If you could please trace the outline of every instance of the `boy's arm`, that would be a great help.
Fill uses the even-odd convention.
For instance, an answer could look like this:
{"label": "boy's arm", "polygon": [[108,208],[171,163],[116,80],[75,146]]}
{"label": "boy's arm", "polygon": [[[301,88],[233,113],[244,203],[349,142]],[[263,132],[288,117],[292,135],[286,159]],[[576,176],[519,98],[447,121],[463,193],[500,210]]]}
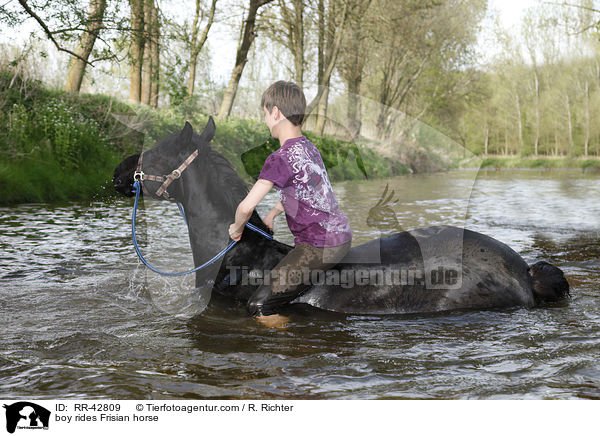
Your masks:
{"label": "boy's arm", "polygon": [[252,188],[244,200],[243,199],[236,210],[235,217],[235,222],[230,226],[229,231],[230,236],[234,241],[239,241],[245,225],[247,223],[256,207],[273,186],[273,182],[263,179],[259,179]]}
{"label": "boy's arm", "polygon": [[280,200],[267,214],[264,218],[263,221],[269,228],[272,232],[273,230],[273,223],[275,218],[284,211],[284,209],[283,205]]}
{"label": "boy's arm", "polygon": [[269,211],[265,218],[269,217],[267,218],[273,219],[283,212],[284,212],[284,208],[282,203],[280,202],[282,201],[278,201],[276,205]]}

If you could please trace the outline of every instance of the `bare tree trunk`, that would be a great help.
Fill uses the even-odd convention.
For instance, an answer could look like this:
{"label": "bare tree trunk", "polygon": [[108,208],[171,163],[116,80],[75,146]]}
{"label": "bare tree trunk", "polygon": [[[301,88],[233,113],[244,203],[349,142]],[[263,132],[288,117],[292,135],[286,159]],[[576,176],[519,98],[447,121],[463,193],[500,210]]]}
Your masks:
{"label": "bare tree trunk", "polygon": [[361,81],[362,77],[358,77],[353,80],[348,81],[347,85],[348,87],[348,104],[347,109],[348,127],[350,135],[350,140],[353,140],[360,136],[361,126],[362,126],[361,119],[361,101],[359,95]]}
{"label": "bare tree trunk", "polygon": [[567,119],[568,123],[569,141],[569,148],[567,152],[568,157],[569,155],[570,157],[573,151],[573,133],[572,120],[570,107],[570,103],[568,94],[566,94],[566,99]]}
{"label": "bare tree trunk", "polygon": [[327,115],[326,117],[327,111],[328,101],[329,87],[329,83],[327,83],[324,88],[324,91],[318,105],[317,114],[317,119],[316,123],[315,130],[318,135],[322,136],[324,131]]}
{"label": "bare tree trunk", "polygon": [[489,123],[487,118],[486,116],[485,123],[485,129],[484,148],[484,155],[486,156],[488,155],[489,137]]}
{"label": "bare tree trunk", "polygon": [[201,0],[196,0],[196,10],[194,20],[192,26],[192,34],[190,44],[190,73],[188,83],[187,92],[188,96],[192,96],[194,92],[197,66],[199,54],[206,41],[210,29],[213,23],[217,0],[212,0],[211,6],[208,17],[208,21],[199,38],[198,36],[200,31],[199,27],[201,18],[200,16],[201,12]]}
{"label": "bare tree trunk", "polygon": [[153,66],[151,80],[151,94],[150,105],[154,107],[158,107],[159,91],[160,69],[160,25],[158,17],[158,12],[157,5],[152,4],[151,19],[152,25],[150,37],[152,43],[151,46],[151,61]]}
{"label": "bare tree trunk", "polygon": [[361,124],[361,101],[359,96],[366,56],[363,40],[364,38],[362,26],[365,15],[371,3],[371,0],[358,0],[354,7],[349,13],[350,32],[348,40],[344,43],[342,51],[343,57],[342,68],[338,68],[345,79],[348,93],[347,114],[348,129],[352,141],[360,135]]}
{"label": "bare tree trunk", "polygon": [[537,70],[534,66],[534,75],[535,97],[535,103],[536,119],[534,147],[534,155],[537,156],[539,151],[540,125],[540,118],[539,95],[539,82]]}
{"label": "bare tree trunk", "polygon": [[130,79],[129,100],[133,102],[140,102],[141,98],[142,64],[143,66],[144,52],[144,0],[129,0],[131,12],[131,33],[130,56],[131,60]]}
{"label": "bare tree trunk", "polygon": [[321,83],[323,79],[325,68],[325,0],[318,0],[317,8],[318,20],[318,45],[317,52],[318,50],[317,63],[317,82]]}
{"label": "bare tree trunk", "polygon": [[[325,127],[327,115],[330,80],[330,72],[328,75],[326,69],[323,69],[323,76],[319,82],[319,90],[322,90],[321,95],[317,103],[317,108],[315,130],[319,135],[322,135]],[[335,29],[335,21],[337,10],[337,4],[335,0],[330,0],[329,5],[329,10],[327,16],[327,25],[326,29],[330,30],[325,35],[325,54],[324,59],[329,60],[332,58],[334,47],[334,33],[331,29]],[[307,110],[307,114],[313,111],[313,109]],[[337,35],[341,35],[341,30],[338,30]]]}
{"label": "bare tree trunk", "polygon": [[[282,16],[282,20],[281,24],[276,22],[271,30],[274,39],[290,49],[294,60],[294,80],[300,86],[302,86],[304,73],[304,11],[306,0],[279,0],[278,6]],[[293,8],[288,7],[285,3],[291,3]],[[282,26],[284,31],[282,32]]]}
{"label": "bare tree trunk", "polygon": [[588,152],[590,136],[590,111],[589,84],[587,78],[585,84],[585,121],[586,119],[585,129],[584,155],[588,157]]}
{"label": "bare tree trunk", "polygon": [[154,0],[144,0],[144,49],[142,69],[142,76],[141,95],[140,100],[143,104],[148,105],[150,104],[151,92],[152,92],[151,81],[153,69],[151,51],[151,46],[152,42],[150,36],[152,24],[151,21],[151,11],[154,1]]}
{"label": "bare tree trunk", "polygon": [[294,0],[295,24],[294,65],[295,63],[295,80],[298,85],[302,87],[304,74],[304,4],[304,0]]}
{"label": "bare tree trunk", "polygon": [[518,134],[519,146],[519,150],[522,154],[523,150],[523,132],[522,119],[521,110],[520,99],[518,93],[518,92],[515,88],[515,99],[517,114],[517,122]]}
{"label": "bare tree trunk", "polygon": [[219,118],[224,118],[230,115],[233,104],[241,76],[246,63],[248,53],[256,35],[255,29],[256,25],[256,16],[259,8],[274,0],[250,0],[248,14],[242,27],[242,39],[237,51],[235,65],[233,70],[226,90],[223,99],[218,115]]}
{"label": "bare tree trunk", "polygon": [[[322,71],[322,76],[319,80],[319,88],[317,94],[307,106],[306,113],[307,117],[316,107],[329,84],[332,73],[336,63],[340,48],[346,22],[348,7],[347,2],[343,2],[343,10],[338,14],[336,10],[331,9],[337,0],[331,0],[328,23],[329,29],[332,33],[335,29],[335,37],[330,36],[330,43],[326,54],[323,58],[323,65],[327,65]],[[341,16],[341,22],[336,24],[335,20],[335,16]],[[321,16],[318,21],[321,23]],[[322,13],[321,8],[318,13]],[[320,1],[319,8],[322,6]]]}
{"label": "bare tree trunk", "polygon": [[86,23],[86,27],[80,38],[79,45],[76,51],[80,58],[73,58],[70,65],[69,71],[65,85],[64,90],[70,92],[79,92],[85,71],[86,62],[90,55],[98,35],[103,25],[103,19],[107,4],[106,0],[91,0],[89,8],[88,18]]}
{"label": "bare tree trunk", "polygon": [[188,81],[187,92],[188,97],[193,95],[195,84],[196,73],[198,56],[199,52],[196,52],[195,47],[197,41],[199,30],[199,24],[201,12],[201,0],[196,0],[196,6],[194,18],[192,25],[192,32],[190,44],[190,72]]}

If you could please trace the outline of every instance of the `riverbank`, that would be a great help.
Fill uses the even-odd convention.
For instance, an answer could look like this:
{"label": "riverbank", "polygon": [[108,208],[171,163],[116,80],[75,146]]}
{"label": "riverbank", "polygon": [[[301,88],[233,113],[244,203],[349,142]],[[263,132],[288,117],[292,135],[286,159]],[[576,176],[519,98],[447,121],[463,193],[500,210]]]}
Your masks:
{"label": "riverbank", "polygon": [[[36,81],[26,81],[6,71],[0,71],[0,183],[0,205],[35,202],[101,200],[115,195],[112,185],[113,168],[125,157],[152,147],[161,138],[182,128],[187,119],[200,132],[209,115],[197,113],[189,108],[174,107],[155,109],[126,103],[104,95],[79,95],[48,88]],[[224,121],[218,120],[213,147],[227,158],[241,176],[251,183],[260,170],[267,155],[278,147],[264,124],[256,121],[230,118]],[[409,173],[407,166],[383,157],[373,150],[365,146],[316,135],[306,132],[307,136],[318,146],[332,181],[387,177]]]}
{"label": "riverbank", "polygon": [[581,156],[577,157],[557,156],[477,156],[460,162],[458,168],[470,168],[474,167],[485,168],[494,168],[499,169],[503,168],[512,169],[581,169],[584,171],[600,171],[600,157],[594,156]]}

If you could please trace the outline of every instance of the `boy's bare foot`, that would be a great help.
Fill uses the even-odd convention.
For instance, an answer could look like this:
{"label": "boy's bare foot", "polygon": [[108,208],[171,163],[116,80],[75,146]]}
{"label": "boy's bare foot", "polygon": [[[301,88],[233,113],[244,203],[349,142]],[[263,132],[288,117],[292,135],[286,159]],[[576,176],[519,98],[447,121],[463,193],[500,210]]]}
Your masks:
{"label": "boy's bare foot", "polygon": [[263,315],[256,317],[257,321],[269,328],[279,328],[281,329],[286,327],[286,324],[291,320],[288,317],[277,314],[267,316]]}

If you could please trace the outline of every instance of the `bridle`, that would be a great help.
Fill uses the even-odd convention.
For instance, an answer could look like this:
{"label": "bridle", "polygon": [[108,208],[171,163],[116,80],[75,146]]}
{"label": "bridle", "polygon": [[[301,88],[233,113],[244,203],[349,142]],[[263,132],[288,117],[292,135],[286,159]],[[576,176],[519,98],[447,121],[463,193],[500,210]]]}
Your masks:
{"label": "bridle", "polygon": [[173,181],[181,177],[182,172],[192,163],[199,153],[197,148],[193,153],[191,153],[185,161],[176,169],[169,174],[165,176],[149,175],[144,173],[142,169],[143,151],[140,155],[137,167],[134,173],[134,182],[138,181],[140,184],[144,193],[150,195],[143,183],[144,180],[159,182],[163,183],[154,194],[158,197],[162,197],[167,200],[172,201],[174,200],[168,194],[167,189]]}
{"label": "bridle", "polygon": [[[182,172],[189,166],[198,155],[198,150],[196,149],[179,167],[166,176],[147,175],[142,170],[142,163],[143,153],[140,154],[137,167],[134,173],[133,191],[135,194],[134,206],[132,216],[132,237],[134,248],[140,259],[149,269],[159,274],[167,276],[180,276],[192,273],[200,270],[210,265],[225,255],[238,241],[231,241],[227,246],[211,259],[199,266],[187,271],[175,273],[163,272],[149,264],[142,254],[140,250],[136,235],[136,218],[140,193],[142,191],[146,194],[151,195],[145,188],[142,182],[145,180],[160,182],[163,183],[155,193],[157,197],[162,197],[169,201],[176,201],[169,197],[167,190],[168,186],[175,180],[181,177]],[[271,240],[274,237],[252,224],[248,222],[245,226]],[[181,204],[177,203],[183,218],[187,222],[183,208]]]}

